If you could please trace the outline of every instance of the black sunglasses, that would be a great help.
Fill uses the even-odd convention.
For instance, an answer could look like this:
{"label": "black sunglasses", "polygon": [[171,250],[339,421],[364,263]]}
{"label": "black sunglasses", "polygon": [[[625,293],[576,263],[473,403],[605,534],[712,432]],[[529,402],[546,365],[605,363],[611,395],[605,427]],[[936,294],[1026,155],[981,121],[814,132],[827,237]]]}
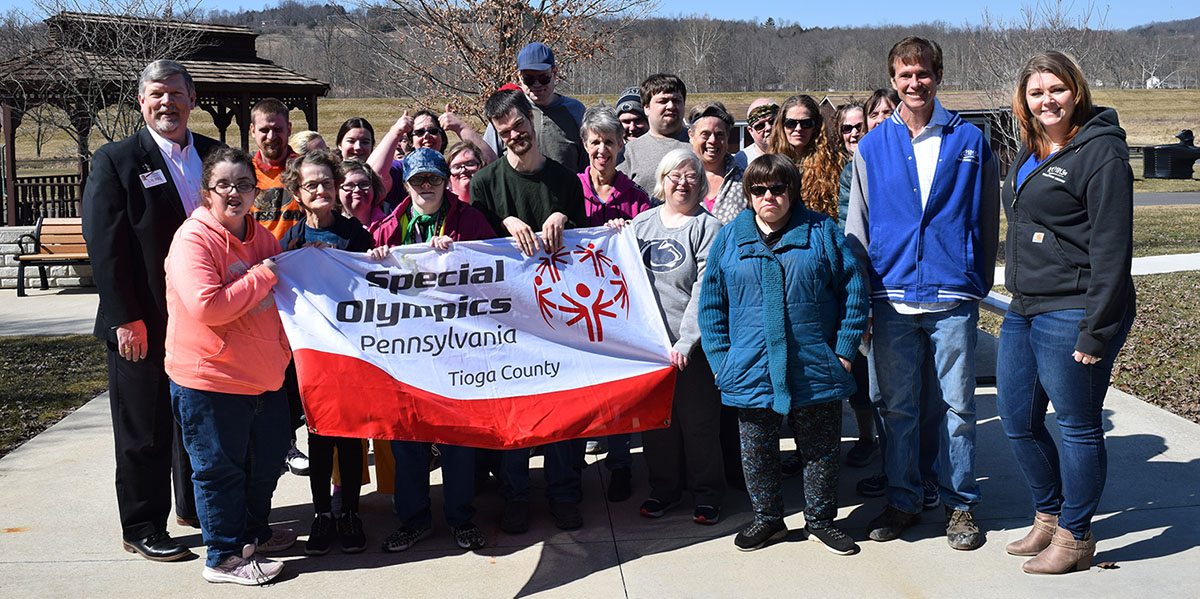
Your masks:
{"label": "black sunglasses", "polygon": [[413,137],[421,137],[427,135],[432,135],[436,136],[440,132],[440,128],[436,127],[428,127],[430,128],[415,129],[411,132]]}
{"label": "black sunglasses", "polygon": [[541,85],[547,85],[551,82],[553,75],[550,73],[542,73],[544,74],[533,76],[535,75],[521,75],[521,79],[527,87],[532,86],[536,84]]}
{"label": "black sunglasses", "polygon": [[815,118],[809,117],[808,118],[800,119],[784,118],[783,123],[784,127],[789,130],[798,128],[805,130],[814,128],[816,124]]}
{"label": "black sunglasses", "polygon": [[748,188],[752,196],[759,197],[763,196],[767,193],[768,189],[774,197],[783,196],[788,190],[788,185],[781,183],[776,183],[771,185],[752,185]]}
{"label": "black sunglasses", "polygon": [[864,125],[863,123],[858,123],[856,124],[845,124],[841,125],[841,133],[848,134],[854,131],[862,132]]}
{"label": "black sunglasses", "polygon": [[763,119],[756,122],[749,127],[756,132],[760,132],[770,125],[770,119]]}

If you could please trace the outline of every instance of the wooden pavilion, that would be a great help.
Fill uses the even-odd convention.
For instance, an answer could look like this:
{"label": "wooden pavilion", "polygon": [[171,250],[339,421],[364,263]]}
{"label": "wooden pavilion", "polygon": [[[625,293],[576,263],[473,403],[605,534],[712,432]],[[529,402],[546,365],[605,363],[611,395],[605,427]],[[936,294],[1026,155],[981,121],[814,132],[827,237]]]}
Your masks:
{"label": "wooden pavilion", "polygon": [[[226,141],[228,127],[236,121],[242,149],[249,150],[250,108],[258,101],[271,96],[305,115],[308,129],[317,129],[317,97],[327,95],[330,84],[304,76],[257,56],[255,45],[257,34],[246,27],[69,12],[62,12],[47,19],[49,45],[0,62],[0,127],[3,131],[4,225],[32,224],[39,216],[77,216],[87,173],[88,137],[93,126],[93,111],[81,104],[79,89],[88,88],[107,106],[137,103],[128,90],[147,60],[111,56],[111,39],[103,39],[106,31],[146,39],[165,38],[171,33],[184,33],[194,40],[183,55],[173,57],[186,67],[194,80],[198,108],[210,114],[222,141]],[[43,104],[57,107],[67,113],[79,144],[79,166],[76,174],[21,178],[16,176],[15,133],[26,111]]]}

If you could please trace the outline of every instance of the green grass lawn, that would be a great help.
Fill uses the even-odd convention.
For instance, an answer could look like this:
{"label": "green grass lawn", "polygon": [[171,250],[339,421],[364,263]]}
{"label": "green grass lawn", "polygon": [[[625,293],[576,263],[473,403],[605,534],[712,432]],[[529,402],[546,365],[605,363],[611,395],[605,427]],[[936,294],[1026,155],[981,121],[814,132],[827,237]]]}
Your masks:
{"label": "green grass lawn", "polygon": [[69,414],[84,403],[107,389],[108,383],[103,342],[91,336],[74,335],[61,337],[24,337],[0,338],[0,457]]}

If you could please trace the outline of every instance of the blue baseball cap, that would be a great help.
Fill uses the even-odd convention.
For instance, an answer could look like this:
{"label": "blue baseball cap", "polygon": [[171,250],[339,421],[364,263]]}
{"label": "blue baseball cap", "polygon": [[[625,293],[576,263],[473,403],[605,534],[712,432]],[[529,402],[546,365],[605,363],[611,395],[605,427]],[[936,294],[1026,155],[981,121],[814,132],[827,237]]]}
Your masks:
{"label": "blue baseball cap", "polygon": [[526,70],[543,71],[553,68],[555,64],[554,56],[552,50],[542,43],[534,42],[527,45],[518,52],[517,61],[517,70]]}
{"label": "blue baseball cap", "polygon": [[430,148],[417,148],[406,155],[403,161],[403,167],[404,177],[406,182],[416,175],[427,173],[437,174],[444,179],[449,178],[449,168],[442,154]]}

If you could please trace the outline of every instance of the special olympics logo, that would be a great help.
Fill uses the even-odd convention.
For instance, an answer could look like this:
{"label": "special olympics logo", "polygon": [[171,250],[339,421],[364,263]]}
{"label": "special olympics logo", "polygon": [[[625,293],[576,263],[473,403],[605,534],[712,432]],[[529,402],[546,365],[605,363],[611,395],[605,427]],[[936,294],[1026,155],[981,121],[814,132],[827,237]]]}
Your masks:
{"label": "special olympics logo", "polygon": [[[583,323],[587,330],[589,342],[603,342],[603,323],[606,318],[617,318],[617,310],[624,310],[624,317],[628,319],[629,307],[628,287],[622,271],[602,249],[597,249],[593,242],[585,246],[576,244],[574,250],[562,248],[552,254],[541,257],[535,272],[534,281],[537,305],[544,321],[552,328],[560,321],[569,327]],[[563,273],[570,271],[572,281],[564,280]]]}

